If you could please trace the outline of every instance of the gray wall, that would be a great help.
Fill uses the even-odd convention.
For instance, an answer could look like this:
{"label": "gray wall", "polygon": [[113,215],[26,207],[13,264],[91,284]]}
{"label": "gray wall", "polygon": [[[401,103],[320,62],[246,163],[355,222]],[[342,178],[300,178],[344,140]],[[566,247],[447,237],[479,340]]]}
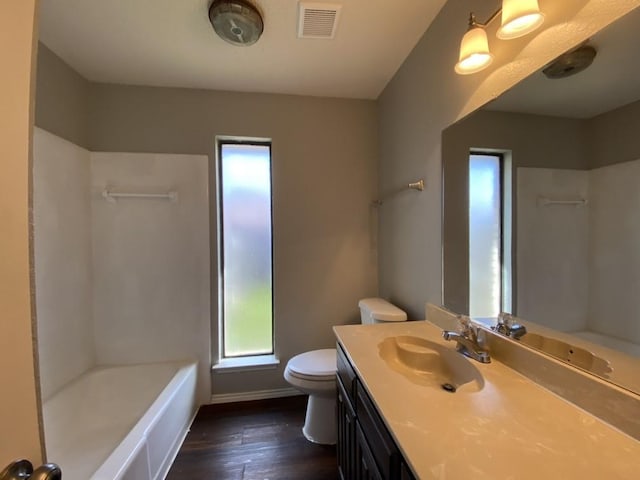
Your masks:
{"label": "gray wall", "polygon": [[[511,151],[513,179],[513,212],[517,210],[515,203],[517,196],[515,176],[518,167],[588,169],[587,149],[583,140],[585,124],[581,120],[481,110],[444,130],[442,137],[443,190],[443,304],[455,312],[468,313],[469,256],[468,241],[468,179],[469,153],[471,149]],[[514,218],[513,229],[515,233],[517,219]],[[514,265],[513,279],[518,265]],[[518,240],[514,239],[514,252]]]}
{"label": "gray wall", "polygon": [[588,121],[586,130],[590,156],[590,168],[596,168],[617,163],[637,160],[640,156],[640,107],[640,100],[630,104],[592,118]]}
{"label": "gray wall", "polygon": [[[475,75],[463,76],[455,74],[454,65],[458,58],[460,40],[467,29],[466,20],[471,10],[483,21],[497,8],[495,0],[449,0],[379,97],[379,128],[380,148],[379,187],[382,192],[396,188],[409,181],[424,177],[427,189],[419,195],[400,196],[382,206],[380,218],[379,253],[380,294],[391,298],[414,318],[424,318],[424,302],[440,303],[442,299],[442,237],[441,134],[444,129],[497,96],[568,49],[578,44],[635,6],[627,2],[614,2],[599,0],[568,0],[564,2],[547,2],[542,6],[547,14],[543,28],[534,34],[508,41],[498,41],[494,35],[499,22],[493,22],[487,29],[490,47],[495,56],[493,64],[486,70]],[[460,283],[459,288],[466,288],[466,284]]]}
{"label": "gray wall", "polygon": [[88,104],[90,95],[91,83],[85,79],[70,67],[43,44],[39,42],[38,46],[35,115],[35,125],[84,148],[89,148]]}
{"label": "gray wall", "polygon": [[[358,322],[357,299],[377,294],[377,254],[370,203],[377,197],[377,167],[378,157],[375,101],[337,99],[179,89],[90,84],[88,107],[88,149],[94,151],[208,154],[210,159],[211,226],[215,225],[215,186],[212,175],[216,134],[272,138],[273,183],[275,326],[276,351],[282,362],[278,369],[255,372],[213,375],[213,393],[227,393],[287,387],[281,375],[286,361],[296,353],[334,345],[332,325]],[[82,111],[47,112],[46,105],[53,105],[49,90],[38,89],[37,103],[41,103],[37,124],[45,129],[63,123],[56,115],[82,115]],[[216,301],[215,229],[212,229],[212,327],[217,328]],[[38,83],[50,82],[51,70],[46,63],[40,63]]]}

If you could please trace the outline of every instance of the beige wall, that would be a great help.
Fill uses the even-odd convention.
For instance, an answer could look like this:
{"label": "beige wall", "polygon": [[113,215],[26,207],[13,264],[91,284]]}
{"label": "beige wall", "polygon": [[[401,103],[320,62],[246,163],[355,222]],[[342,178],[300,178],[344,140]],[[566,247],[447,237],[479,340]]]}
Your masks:
{"label": "beige wall", "polygon": [[2,173],[0,177],[0,223],[2,231],[0,239],[0,383],[2,390],[0,401],[0,423],[2,430],[0,437],[0,469],[15,458],[27,458],[37,464],[43,459],[39,426],[39,396],[36,384],[36,362],[34,358],[30,268],[31,261],[30,242],[30,176],[32,121],[32,75],[36,44],[34,40],[36,0],[8,0],[0,3],[0,58],[2,62],[2,74],[0,78],[0,103],[2,110],[0,117],[0,157],[2,161]]}
{"label": "beige wall", "polygon": [[458,56],[459,41],[464,33],[469,12],[473,10],[481,20],[489,17],[496,5],[495,0],[449,0],[379,98],[380,173],[380,191],[396,188],[406,182],[424,176],[427,189],[419,196],[406,196],[384,205],[380,216],[379,260],[380,294],[391,298],[415,318],[423,318],[424,301],[440,303],[442,287],[441,252],[441,219],[442,199],[441,176],[441,134],[442,130],[498,95],[569,48],[586,39],[601,28],[640,4],[639,0],[569,0],[561,2],[539,1],[546,14],[545,24],[539,32],[519,39],[508,41],[497,40],[495,36],[496,22],[488,28],[489,41],[496,58],[492,66],[479,74],[468,76],[455,75],[453,68]]}

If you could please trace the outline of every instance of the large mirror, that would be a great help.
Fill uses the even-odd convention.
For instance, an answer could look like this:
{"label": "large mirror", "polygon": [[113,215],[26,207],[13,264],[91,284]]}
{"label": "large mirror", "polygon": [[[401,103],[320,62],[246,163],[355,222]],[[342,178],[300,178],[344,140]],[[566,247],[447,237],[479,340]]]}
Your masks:
{"label": "large mirror", "polygon": [[[499,311],[509,311],[524,321],[529,332],[518,340],[640,394],[640,62],[635,51],[640,42],[640,9],[635,10],[591,38],[586,44],[597,51],[592,64],[579,73],[552,80],[539,71],[475,113],[443,131],[443,250],[444,304],[449,309],[476,317],[488,317],[491,325]],[[575,64],[567,63],[563,67],[569,71]]]}

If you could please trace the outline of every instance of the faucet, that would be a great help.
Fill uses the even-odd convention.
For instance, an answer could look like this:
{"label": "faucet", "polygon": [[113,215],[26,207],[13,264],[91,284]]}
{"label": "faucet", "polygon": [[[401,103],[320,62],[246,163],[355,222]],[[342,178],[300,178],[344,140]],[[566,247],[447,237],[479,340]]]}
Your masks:
{"label": "faucet", "polygon": [[499,312],[497,324],[493,329],[499,333],[512,338],[518,340],[527,333],[526,327],[523,325],[514,322],[514,318],[512,314],[504,312]]}
{"label": "faucet", "polygon": [[476,329],[471,323],[469,317],[459,315],[457,316],[461,329],[460,333],[445,330],[442,334],[443,338],[448,341],[456,340],[456,350],[466,356],[482,363],[490,363],[491,361],[489,353],[481,348],[479,344]]}

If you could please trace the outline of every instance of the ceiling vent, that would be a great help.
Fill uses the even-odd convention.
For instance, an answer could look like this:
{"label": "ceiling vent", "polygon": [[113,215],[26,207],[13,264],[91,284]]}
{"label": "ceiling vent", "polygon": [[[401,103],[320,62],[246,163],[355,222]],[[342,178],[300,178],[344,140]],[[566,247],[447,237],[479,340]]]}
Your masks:
{"label": "ceiling vent", "polygon": [[342,5],[329,3],[299,2],[299,9],[298,32],[298,38],[333,39],[335,35]]}

